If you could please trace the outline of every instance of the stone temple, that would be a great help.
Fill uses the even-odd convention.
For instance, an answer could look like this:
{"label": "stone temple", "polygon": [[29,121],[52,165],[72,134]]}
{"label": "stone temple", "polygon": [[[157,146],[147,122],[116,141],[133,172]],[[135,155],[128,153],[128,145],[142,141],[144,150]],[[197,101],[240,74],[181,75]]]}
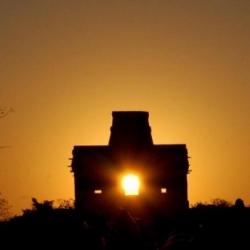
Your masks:
{"label": "stone temple", "polygon": [[[109,141],[109,145],[95,145],[91,146],[79,145],[73,147],[72,170],[74,174],[75,192],[75,208],[83,213],[92,214],[106,214],[113,213],[116,209],[123,208],[129,209],[132,213],[140,215],[144,214],[153,213],[164,215],[170,215],[182,210],[188,208],[187,181],[187,177],[189,166],[187,149],[185,144],[154,144],[152,138],[148,119],[150,113],[142,111],[117,111],[112,113],[113,119]],[[122,185],[123,177],[129,174],[136,177],[139,182],[136,187],[136,192],[126,193]]]}

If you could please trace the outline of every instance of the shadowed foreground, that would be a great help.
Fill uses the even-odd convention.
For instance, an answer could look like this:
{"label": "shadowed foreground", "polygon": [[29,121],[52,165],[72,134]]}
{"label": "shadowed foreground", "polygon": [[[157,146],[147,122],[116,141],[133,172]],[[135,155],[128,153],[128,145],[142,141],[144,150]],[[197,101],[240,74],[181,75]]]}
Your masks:
{"label": "shadowed foreground", "polygon": [[21,216],[13,218],[8,221],[0,223],[0,230],[1,244],[9,249],[14,246],[36,249],[42,247],[51,248],[68,247],[72,249],[146,249],[150,250],[157,249],[161,250],[174,249],[230,249],[250,249],[249,235],[250,223],[250,208],[235,206],[229,207],[221,205],[204,205],[200,204],[193,208],[187,210],[174,218],[157,218],[157,216],[149,218],[135,218],[125,210],[122,209],[108,218],[104,218],[99,216],[92,216],[84,217],[80,215],[72,208],[64,209],[53,209],[49,206],[42,206],[36,210],[31,210],[27,211]]}

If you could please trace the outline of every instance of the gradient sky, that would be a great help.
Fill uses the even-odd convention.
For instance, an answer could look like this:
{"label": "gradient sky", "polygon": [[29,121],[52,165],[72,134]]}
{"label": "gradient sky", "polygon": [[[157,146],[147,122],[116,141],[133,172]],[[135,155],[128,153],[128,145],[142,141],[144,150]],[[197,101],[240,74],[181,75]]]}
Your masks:
{"label": "gradient sky", "polygon": [[0,191],[4,197],[8,199],[14,213],[31,206],[31,196],[40,200],[49,199],[68,199],[74,197],[73,178],[69,168],[72,148],[75,144],[87,145],[108,143],[112,110],[144,110],[150,112],[150,122],[154,143],[159,144],[186,143],[189,151],[191,173],[189,177],[189,199],[191,203],[219,198],[232,201],[240,197],[250,204],[250,24],[250,0],[244,0],[84,0],[0,0],[0,108],[12,107],[15,111],[0,119]]}

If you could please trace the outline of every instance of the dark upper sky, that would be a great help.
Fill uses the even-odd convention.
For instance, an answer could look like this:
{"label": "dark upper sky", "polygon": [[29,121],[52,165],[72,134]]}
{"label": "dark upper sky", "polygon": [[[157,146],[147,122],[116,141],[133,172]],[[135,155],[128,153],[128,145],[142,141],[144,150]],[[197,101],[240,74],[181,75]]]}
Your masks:
{"label": "dark upper sky", "polygon": [[191,157],[190,162],[192,171],[189,180],[189,195],[191,203],[199,201],[208,201],[213,198],[224,198],[232,201],[241,196],[249,203],[250,191],[249,181],[250,173],[250,72],[250,0],[212,0],[208,1],[192,0],[91,0],[87,1],[45,0],[0,0],[0,108],[11,106],[16,110],[0,120],[0,190],[16,211],[29,206],[33,196],[42,199],[73,198],[73,179],[67,167],[70,163],[71,152],[73,144],[107,144],[111,122],[111,111],[116,110],[145,110],[150,112],[150,121],[154,143],[186,143]]}

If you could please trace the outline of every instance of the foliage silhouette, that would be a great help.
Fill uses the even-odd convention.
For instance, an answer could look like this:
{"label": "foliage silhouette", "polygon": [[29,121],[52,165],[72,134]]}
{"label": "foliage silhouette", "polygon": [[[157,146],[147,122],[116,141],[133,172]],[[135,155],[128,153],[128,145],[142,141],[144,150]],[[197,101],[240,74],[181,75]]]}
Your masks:
{"label": "foliage silhouette", "polygon": [[10,207],[7,200],[4,197],[3,199],[1,192],[0,195],[0,221],[8,219],[10,217],[10,213],[9,211]]}
{"label": "foliage silhouette", "polygon": [[139,249],[151,250],[188,249],[230,249],[234,247],[237,249],[250,249],[249,237],[250,217],[250,208],[241,206],[241,210],[236,204],[228,206],[229,202],[225,202],[217,199],[210,204],[206,204],[200,203],[174,217],[168,218],[164,218],[157,215],[145,218],[137,218],[124,209],[118,211],[108,217],[82,215],[72,208],[54,208],[51,201],[38,202],[36,199],[32,199],[32,208],[28,212],[24,212],[22,216],[17,216],[8,221],[0,223],[0,234],[10,249],[13,241],[7,241],[8,238],[15,239],[19,242],[19,246],[27,248],[36,246],[39,241],[39,247],[48,247],[53,248],[70,247],[70,249],[89,249],[104,250],[128,249],[132,250]]}
{"label": "foliage silhouette", "polygon": [[244,208],[245,206],[244,202],[241,198],[237,198],[239,199],[236,199],[235,203],[235,207],[238,208]]}

